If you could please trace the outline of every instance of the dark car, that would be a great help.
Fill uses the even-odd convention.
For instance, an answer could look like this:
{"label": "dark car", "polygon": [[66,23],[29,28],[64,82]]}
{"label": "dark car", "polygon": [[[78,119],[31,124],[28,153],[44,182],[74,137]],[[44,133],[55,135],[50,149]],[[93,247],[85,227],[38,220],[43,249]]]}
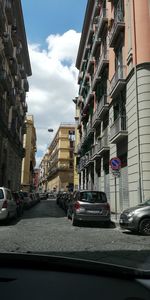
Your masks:
{"label": "dark car", "polygon": [[108,224],[110,223],[110,207],[108,201],[107,203],[107,198],[105,193],[100,191],[95,191],[86,190],[82,191],[79,191],[74,193],[73,197],[69,204],[67,212],[67,216],[72,219],[72,225],[76,225],[80,221],[100,222],[104,222]]}
{"label": "dark car", "polygon": [[24,203],[22,195],[18,192],[12,192],[12,195],[16,203],[17,207],[16,208],[17,212],[17,216],[20,217],[23,213],[24,207]]}
{"label": "dark car", "polygon": [[150,199],[134,207],[129,208],[125,210],[121,213],[119,222],[122,229],[127,229],[131,231],[138,232],[145,235],[150,235]]}

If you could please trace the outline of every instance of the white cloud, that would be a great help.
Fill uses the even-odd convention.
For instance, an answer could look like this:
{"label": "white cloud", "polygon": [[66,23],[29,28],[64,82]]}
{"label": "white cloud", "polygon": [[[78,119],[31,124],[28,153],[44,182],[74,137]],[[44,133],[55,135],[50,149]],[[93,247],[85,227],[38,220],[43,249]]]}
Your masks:
{"label": "white cloud", "polygon": [[[29,80],[30,88],[27,99],[28,107],[28,112],[34,115],[35,124],[37,132],[37,148],[40,153],[39,155],[37,151],[37,165],[41,157],[41,150],[44,155],[46,149],[58,127],[61,122],[74,122],[74,110],[75,108],[72,99],[78,94],[77,77],[78,73],[75,67],[75,62],[80,38],[80,34],[73,30],[69,30],[62,35],[51,35],[46,39],[47,43],[47,49],[41,49],[41,45],[30,44],[29,49],[32,71],[32,76]],[[54,128],[54,133],[49,133],[48,128]]]}

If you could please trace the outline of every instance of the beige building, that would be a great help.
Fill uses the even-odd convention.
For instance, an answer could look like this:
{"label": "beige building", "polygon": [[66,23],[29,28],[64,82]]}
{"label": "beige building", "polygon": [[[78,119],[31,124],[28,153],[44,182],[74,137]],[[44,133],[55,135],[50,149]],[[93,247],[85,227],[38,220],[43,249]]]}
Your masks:
{"label": "beige building", "polygon": [[[47,181],[45,186],[45,190],[49,190],[50,191],[54,190],[59,191],[66,191],[71,190],[73,189],[74,175],[74,150],[75,130],[75,126],[74,124],[66,123],[61,123],[55,135],[55,136],[48,149],[47,156],[45,157],[44,155],[44,160],[42,160],[41,165],[43,164],[44,168],[40,169],[43,176]],[[46,161],[46,166],[45,164]]]}
{"label": "beige building", "polygon": [[20,184],[22,159],[24,156],[23,140],[25,115],[27,111],[26,92],[28,92],[29,88],[27,77],[31,75],[31,69],[27,45],[22,9],[20,0],[14,1],[9,1],[1,0],[0,3],[0,186],[5,186],[10,188],[13,190],[20,190]]}
{"label": "beige building", "polygon": [[25,151],[25,157],[23,158],[22,165],[21,183],[21,187],[23,191],[32,191],[34,187],[34,168],[36,164],[35,158],[36,148],[36,131],[34,125],[34,119],[32,115],[27,115],[25,124],[26,126],[26,133],[24,134],[24,138],[23,143]]}
{"label": "beige building", "polygon": [[47,191],[47,182],[48,170],[48,166],[49,156],[47,152],[43,157],[41,162],[39,166],[40,172],[39,188],[39,190],[44,191],[42,192]]}
{"label": "beige building", "polygon": [[[83,27],[76,63],[79,73],[78,81],[79,85],[79,96],[77,102],[80,112],[80,142],[78,152],[80,156],[80,162],[78,163],[79,177],[79,184],[81,188],[87,188],[105,191],[110,202],[112,211],[118,211],[134,205],[145,200],[150,195],[150,85],[150,27],[149,0],[117,0],[113,1],[109,0],[88,0]],[[115,157],[119,158],[121,162],[121,168],[115,178],[110,167],[110,160]],[[115,196],[117,196],[117,208],[115,202]],[[115,189],[115,180],[116,182],[116,192]]]}

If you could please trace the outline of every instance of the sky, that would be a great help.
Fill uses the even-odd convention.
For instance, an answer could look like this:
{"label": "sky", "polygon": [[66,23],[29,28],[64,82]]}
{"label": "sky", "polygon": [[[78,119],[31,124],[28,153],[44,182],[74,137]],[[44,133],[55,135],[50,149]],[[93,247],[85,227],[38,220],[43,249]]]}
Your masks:
{"label": "sky", "polygon": [[[25,25],[32,71],[32,76],[28,78],[30,89],[27,94],[28,114],[33,114],[36,129],[37,139],[37,143],[36,166],[38,167],[41,160],[56,132],[61,122],[74,122],[75,107],[72,100],[78,93],[78,88],[77,81],[78,71],[75,67],[75,63],[83,24],[87,0],[22,0],[22,5]],[[52,128],[54,133],[48,132],[48,128]]]}

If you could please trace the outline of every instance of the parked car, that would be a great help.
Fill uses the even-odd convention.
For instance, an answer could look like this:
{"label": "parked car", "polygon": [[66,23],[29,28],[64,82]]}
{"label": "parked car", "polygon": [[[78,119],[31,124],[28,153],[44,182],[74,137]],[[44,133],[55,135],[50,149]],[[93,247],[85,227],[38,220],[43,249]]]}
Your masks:
{"label": "parked car", "polygon": [[31,207],[31,205],[32,201],[28,192],[26,192],[20,191],[21,196],[22,195],[24,203],[24,208],[27,209]]}
{"label": "parked car", "polygon": [[47,198],[47,197],[46,193],[42,192],[40,192],[39,195],[41,200],[46,200]]}
{"label": "parked car", "polygon": [[18,217],[22,216],[24,208],[24,203],[22,195],[18,192],[12,192],[12,195],[15,201],[17,206],[16,211],[17,209],[17,217]]}
{"label": "parked car", "polygon": [[73,194],[73,197],[69,204],[68,208],[67,213],[68,218],[72,219],[72,225],[77,225],[78,221],[103,222],[108,223],[106,224],[110,223],[110,207],[108,202],[107,201],[106,193],[98,191],[82,190],[84,191],[78,191]]}
{"label": "parked car", "polygon": [[138,232],[145,235],[150,235],[150,199],[134,207],[129,208],[125,210],[121,213],[119,222],[122,229],[127,229],[134,232]]}
{"label": "parked car", "polygon": [[4,187],[0,187],[0,220],[8,220],[6,219],[12,218],[17,216],[17,206],[16,202],[13,197],[10,189]]}
{"label": "parked car", "polygon": [[56,201],[57,205],[61,206],[60,205],[60,203],[63,193],[62,191],[59,191],[56,196]]}

